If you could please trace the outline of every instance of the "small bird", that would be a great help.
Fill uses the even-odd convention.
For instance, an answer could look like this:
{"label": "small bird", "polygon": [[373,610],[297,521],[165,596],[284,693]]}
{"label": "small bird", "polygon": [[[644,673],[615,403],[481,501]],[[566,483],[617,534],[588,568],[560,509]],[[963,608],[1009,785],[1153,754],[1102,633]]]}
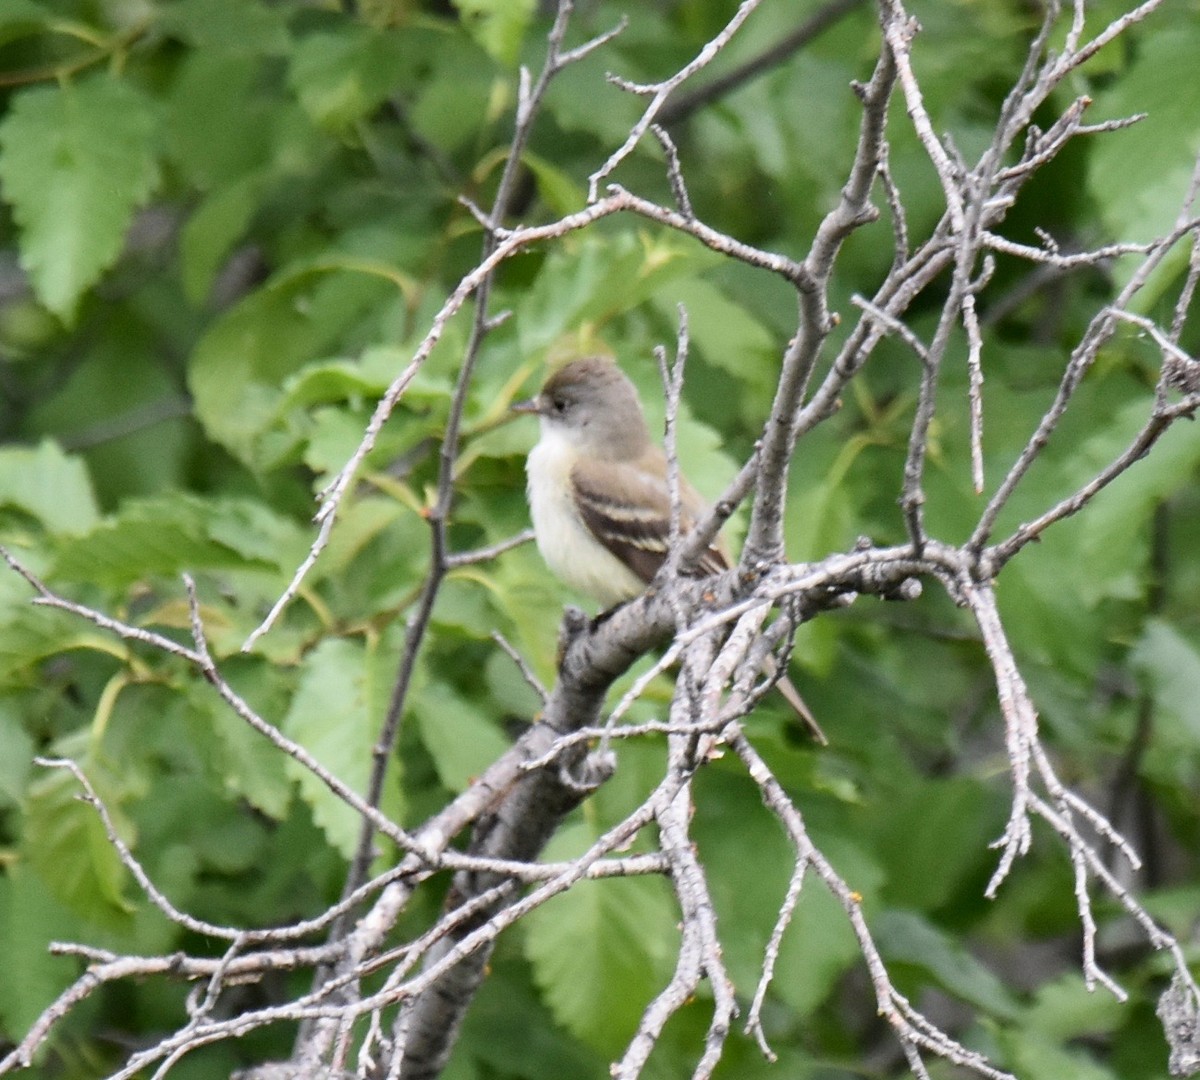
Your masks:
{"label": "small bird", "polygon": [[[588,357],[570,362],[550,377],[536,397],[513,405],[513,411],[538,415],[542,434],[527,458],[527,491],[538,549],[551,571],[569,585],[608,608],[638,596],[652,580],[668,555],[672,514],[666,454],[650,437],[636,388],[612,359]],[[680,504],[679,534],[685,536],[709,509],[700,496],[681,475],[678,484]],[[730,568],[731,559],[720,537],[684,571],[693,576],[706,576]],[[776,685],[821,745],[827,744],[826,736],[786,675]]]}

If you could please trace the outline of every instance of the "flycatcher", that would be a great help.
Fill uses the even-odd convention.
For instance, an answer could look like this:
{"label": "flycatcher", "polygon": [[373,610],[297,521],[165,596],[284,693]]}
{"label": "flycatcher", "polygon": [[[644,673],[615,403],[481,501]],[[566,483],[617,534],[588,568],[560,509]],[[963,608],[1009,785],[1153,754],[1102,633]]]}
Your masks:
{"label": "flycatcher", "polygon": [[[650,437],[636,388],[613,361],[597,356],[573,361],[551,376],[537,396],[513,406],[514,411],[538,415],[542,435],[527,457],[527,489],[538,549],[551,571],[568,584],[607,608],[638,596],[651,581],[667,557],[670,537],[671,505],[666,455]],[[683,476],[679,476],[680,536],[686,536],[709,508]],[[725,543],[719,537],[685,572],[703,577],[727,569],[731,563]],[[828,741],[793,685],[784,675],[776,685],[821,744]]]}

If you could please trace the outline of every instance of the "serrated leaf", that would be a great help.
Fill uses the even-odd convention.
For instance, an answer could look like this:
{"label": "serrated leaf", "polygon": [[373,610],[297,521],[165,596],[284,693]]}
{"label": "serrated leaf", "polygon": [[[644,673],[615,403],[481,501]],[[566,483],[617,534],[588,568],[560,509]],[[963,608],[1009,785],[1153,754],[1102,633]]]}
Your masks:
{"label": "serrated leaf", "polygon": [[69,536],[81,535],[94,526],[99,514],[86,464],[80,459],[67,456],[55,443],[46,440],[36,448],[16,447],[0,448],[0,506],[15,507],[36,518],[52,533]]}
{"label": "serrated leaf", "polygon": [[[228,709],[209,689],[191,684],[187,702],[187,719],[193,730],[193,741],[197,755],[205,758],[214,782],[244,799],[262,813],[278,821],[283,820],[292,799],[293,787],[284,767],[285,756],[241,718]],[[246,695],[245,677],[236,680],[240,694]],[[225,676],[231,675],[227,664]],[[261,695],[250,694],[256,699]]]}
{"label": "serrated leaf", "polygon": [[134,210],[149,197],[157,178],[154,150],[156,120],[151,102],[130,84],[107,76],[93,76],[65,86],[28,88],[16,96],[0,128],[0,181],[20,229],[20,258],[42,303],[68,322],[73,320],[81,296],[118,257]]}
{"label": "serrated leaf", "polygon": [[260,503],[239,499],[207,500],[180,493],[152,499],[129,501],[117,515],[61,549],[54,568],[57,575],[70,580],[89,580],[118,588],[154,575],[173,576],[187,570],[248,567],[277,568],[284,562],[290,567],[306,546],[300,530],[292,523],[277,516]]}
{"label": "serrated leaf", "polygon": [[[320,763],[354,791],[364,795],[370,773],[372,750],[387,704],[388,685],[393,664],[389,658],[352,640],[334,639],[324,641],[305,658],[297,690],[282,725],[284,732],[304,746]],[[300,792],[330,844],[347,858],[354,855],[361,823],[360,815],[335,795],[321,780],[296,761],[289,759],[286,766],[289,776],[298,783]],[[398,761],[393,761],[388,792],[397,793]],[[384,813],[395,809],[395,798],[385,799]]]}
{"label": "serrated leaf", "polygon": [[[605,1053],[614,1054],[627,1043],[647,1003],[669,977],[669,956],[678,941],[677,915],[663,883],[650,877],[579,882],[568,892],[533,912],[526,920],[526,949],[536,980],[557,1020],[576,1036]],[[561,830],[546,858],[552,859],[582,848],[592,837],[586,825],[573,825]]]}

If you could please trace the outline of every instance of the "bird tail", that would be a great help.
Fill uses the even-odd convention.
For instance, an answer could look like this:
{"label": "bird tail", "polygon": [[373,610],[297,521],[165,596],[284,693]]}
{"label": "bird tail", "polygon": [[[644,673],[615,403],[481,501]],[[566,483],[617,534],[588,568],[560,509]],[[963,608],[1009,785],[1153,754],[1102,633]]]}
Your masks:
{"label": "bird tail", "polygon": [[828,746],[828,739],[794,684],[786,674],[780,677],[776,684],[778,690],[803,722],[816,742],[823,746]]}

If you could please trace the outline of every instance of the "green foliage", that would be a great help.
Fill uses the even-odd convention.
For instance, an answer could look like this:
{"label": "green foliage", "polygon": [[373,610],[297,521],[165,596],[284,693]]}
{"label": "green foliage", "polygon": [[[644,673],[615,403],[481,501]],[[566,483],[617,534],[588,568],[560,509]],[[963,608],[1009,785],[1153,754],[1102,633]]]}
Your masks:
{"label": "green foliage", "polygon": [[15,98],[0,128],[0,179],[21,231],[20,256],[40,301],[66,321],[73,320],[81,296],[117,259],[134,210],[148,198],[158,176],[153,152],[156,121],[154,104],[129,81],[106,76],[81,79],[58,88],[31,88]]}
{"label": "green foliage", "polygon": [[[663,882],[646,877],[612,882],[585,883],[536,911],[527,924],[527,950],[535,980],[546,995],[547,1004],[556,1019],[572,1034],[610,1057],[617,1057],[634,1032],[643,1010],[670,975],[678,918]],[[585,828],[566,828],[547,851],[550,858],[574,857],[584,848],[581,839],[593,840]]]}
{"label": "green foliage", "polygon": [[[314,499],[355,449],[374,408],[482,247],[481,229],[456,196],[487,206],[510,142],[519,64],[538,68],[549,23],[532,0],[341,5],[251,0],[0,0],[0,275],[0,542],[62,594],[189,645],[184,572],[194,575],[211,650],[235,690],[354,790],[364,792],[403,641],[428,565],[438,454],[472,313],[455,316],[378,438],[318,563],[280,622],[246,657],[239,651],[312,542]],[[1167,1070],[1152,1006],[1162,972],[1145,956],[1114,952],[1111,965],[1133,997],[1126,1007],[1081,987],[1067,853],[1043,836],[994,901],[982,900],[1008,807],[1002,728],[984,655],[959,612],[932,586],[912,605],[860,603],[803,629],[793,672],[833,739],[819,755],[765,702],[749,732],[803,810],[814,836],[854,889],[903,990],[917,1005],[950,997],[979,1018],[957,1034],[1026,1079],[1158,1080]],[[143,952],[222,948],[187,939],[147,904],[68,772],[33,766],[35,753],[79,760],[144,868],[176,905],[204,918],[263,927],[317,914],[338,897],[359,823],[319,780],[272,748],[181,662],[29,602],[33,590],[6,569],[0,583],[0,1048],[18,1039],[78,969],[45,946],[67,939]],[[999,598],[1058,766],[1121,817],[1143,814],[1162,857],[1146,880],[1149,907],[1184,934],[1200,901],[1200,616],[1200,442],[1182,426],[1078,517],[1057,527],[1003,571]],[[617,354],[661,429],[662,395],[652,347],[674,341],[680,302],[689,312],[692,345],[678,441],[693,482],[715,497],[754,444],[796,316],[794,296],[780,284],[642,219],[618,218],[506,262],[490,306],[514,315],[487,338],[464,416],[449,539],[458,552],[502,541],[527,526],[522,465],[534,428],[505,414],[562,357],[596,349]],[[671,973],[680,918],[664,882],[650,878],[583,883],[505,937],[447,1076],[490,1078],[602,1077]],[[798,54],[672,129],[697,213],[740,239],[799,256],[844,183],[861,113],[848,81],[869,74],[878,27],[865,4]],[[437,597],[382,806],[407,826],[467,787],[537,709],[537,699],[489,636],[499,630],[551,681],[561,605],[575,601],[527,546],[453,572]],[[1095,98],[1096,119],[1149,110],[1146,122],[1072,146],[1016,206],[1013,239],[1045,225],[1068,246],[1147,238],[1175,220],[1200,138],[1194,3],[1172,0],[1123,47],[1103,50],[1068,88]],[[524,158],[517,220],[535,223],[580,208],[590,174],[624,138],[641,102],[603,80],[608,70],[638,82],[666,76],[692,57],[736,5],[684,0],[676,4],[580,5],[568,48],[630,16],[628,29],[556,82]],[[800,560],[906,535],[896,501],[920,365],[895,339],[797,453],[786,527],[790,557]],[[857,944],[842,910],[810,870],[783,945],[763,1021],[781,1064],[770,1068],[748,1039],[730,1042],[724,1076],[857,1076],[879,1032]],[[726,759],[698,778],[695,830],[739,1002],[749,1001],[789,878],[793,852],[740,770]],[[1016,303],[988,330],[984,440],[988,492],[1009,468],[1053,397],[1065,355],[1112,288],[1097,275],[1065,279]],[[934,123],[970,158],[1020,69],[1031,13],[1020,3],[918,2],[917,70]],[[999,530],[1030,520],[1121,453],[1145,418],[1153,391],[1148,345],[1131,333],[1114,338]],[[138,1044],[173,1021],[158,985],[98,995],[48,1052],[45,1076],[91,1080],[117,1043]],[[982,505],[970,482],[965,365],[946,370],[931,442],[926,513],[936,536],[960,542]],[[618,747],[618,777],[561,831],[548,858],[578,853],[646,792],[661,761],[653,744]],[[891,165],[915,236],[937,221],[942,192],[898,104],[890,121]],[[887,211],[846,246],[834,282],[843,324],[889,269]],[[726,71],[777,41],[818,5],[764,4],[714,68]],[[709,1017],[704,999],[673,1021],[651,1063],[657,1077],[689,1075]],[[649,139],[614,177],[633,190],[669,200],[658,148]],[[1001,258],[979,309],[1007,300],[1028,269]],[[1186,273],[1186,250],[1164,263],[1155,298]],[[240,1062],[215,1057],[187,1067],[221,1076]],[[930,311],[917,306],[913,331],[932,336]],[[1070,103],[1066,89],[1047,103],[1047,121]],[[18,260],[29,290],[8,286]],[[1200,353],[1193,322],[1180,347]]]}

